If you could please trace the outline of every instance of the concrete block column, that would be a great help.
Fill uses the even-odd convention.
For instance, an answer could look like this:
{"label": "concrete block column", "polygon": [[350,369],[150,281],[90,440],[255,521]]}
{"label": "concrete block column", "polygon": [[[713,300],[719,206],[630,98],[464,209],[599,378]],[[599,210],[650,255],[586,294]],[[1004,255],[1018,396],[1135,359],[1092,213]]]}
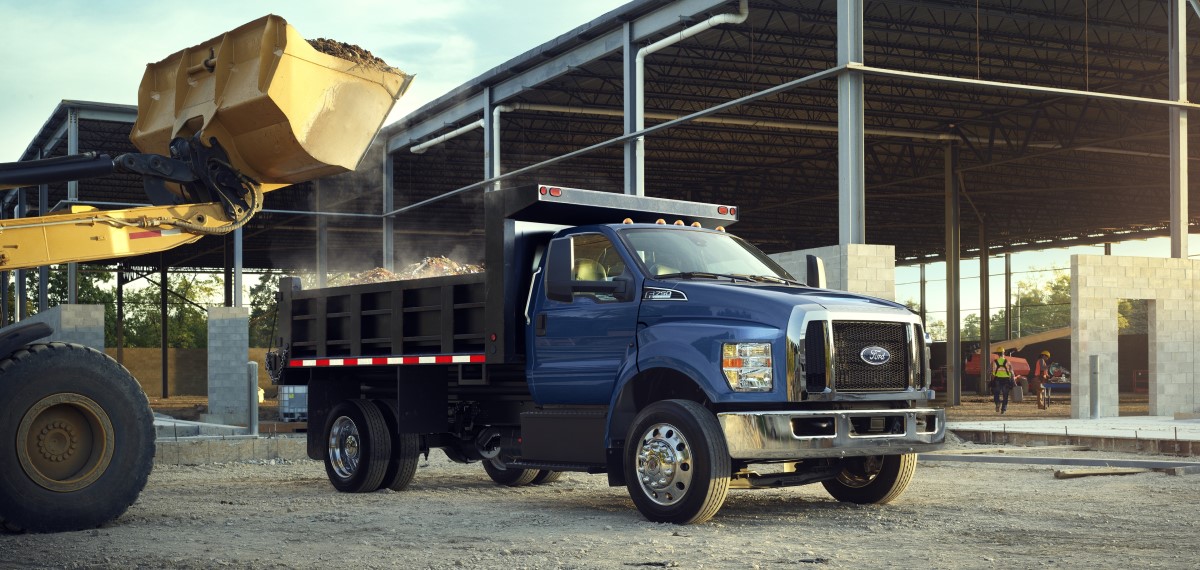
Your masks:
{"label": "concrete block column", "polygon": [[795,276],[802,279],[806,272],[806,256],[810,254],[818,256],[824,261],[829,288],[863,294],[895,301],[895,247],[890,245],[845,244],[773,254],[769,256]]}
{"label": "concrete block column", "polygon": [[244,425],[249,418],[250,408],[247,370],[249,333],[248,328],[249,308],[214,306],[208,308],[208,353],[207,357],[209,413],[202,418],[204,422],[232,425]]}
{"label": "concrete block column", "polygon": [[43,322],[52,327],[55,333],[45,340],[67,342],[85,345],[103,351],[105,347],[104,305],[90,305],[68,304],[51,307],[23,320],[24,323],[35,322]]}

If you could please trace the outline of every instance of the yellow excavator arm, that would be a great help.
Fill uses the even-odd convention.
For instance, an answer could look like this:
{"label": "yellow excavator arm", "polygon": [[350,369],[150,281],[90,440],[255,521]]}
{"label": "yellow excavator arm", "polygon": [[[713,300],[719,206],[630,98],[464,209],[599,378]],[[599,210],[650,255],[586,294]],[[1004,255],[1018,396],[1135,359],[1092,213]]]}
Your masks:
{"label": "yellow excavator arm", "polygon": [[203,235],[227,233],[243,225],[261,209],[263,192],[355,169],[393,106],[408,87],[412,78],[355,46],[327,40],[307,41],[280,17],[269,15],[147,66],[139,89],[138,116],[130,137],[140,152],[112,158],[92,153],[80,156],[0,165],[0,190],[99,176],[116,171],[135,172],[142,177],[151,206],[114,210],[75,206],[71,212],[0,221],[0,270],[22,269],[60,263],[92,261],[158,252],[198,240]]}

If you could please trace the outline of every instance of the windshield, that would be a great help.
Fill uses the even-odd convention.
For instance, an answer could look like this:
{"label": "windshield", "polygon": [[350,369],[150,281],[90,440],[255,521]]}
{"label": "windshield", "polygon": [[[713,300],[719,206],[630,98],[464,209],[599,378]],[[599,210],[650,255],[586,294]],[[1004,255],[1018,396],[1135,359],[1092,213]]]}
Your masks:
{"label": "windshield", "polygon": [[743,240],[729,234],[704,231],[660,228],[626,229],[623,234],[650,275],[661,276],[675,274],[702,273],[745,276],[760,276],[793,279],[786,271],[756,248]]}

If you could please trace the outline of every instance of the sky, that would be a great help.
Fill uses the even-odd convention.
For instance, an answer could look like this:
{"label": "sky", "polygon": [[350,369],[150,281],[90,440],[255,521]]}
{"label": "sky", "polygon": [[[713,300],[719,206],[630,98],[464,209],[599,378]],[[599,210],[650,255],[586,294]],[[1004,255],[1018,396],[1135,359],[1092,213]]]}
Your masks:
{"label": "sky", "polygon": [[286,2],[213,0],[204,2],[160,2],[101,0],[0,0],[0,88],[0,162],[16,161],[62,99],[136,105],[137,90],[145,66],[272,12],[283,17],[305,38],[330,38],[361,46],[391,65],[417,77],[386,122],[390,123],[452,89],[513,58],[625,3],[621,0],[345,0],[330,2],[295,0]]}

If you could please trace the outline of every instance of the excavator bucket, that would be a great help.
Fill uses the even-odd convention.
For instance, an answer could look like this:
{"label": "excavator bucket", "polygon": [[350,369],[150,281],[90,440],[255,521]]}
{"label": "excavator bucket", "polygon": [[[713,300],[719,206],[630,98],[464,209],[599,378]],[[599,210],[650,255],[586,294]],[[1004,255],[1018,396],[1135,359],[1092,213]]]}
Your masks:
{"label": "excavator bucket", "polygon": [[413,78],[346,44],[321,42],[351,60],[318,51],[281,17],[268,15],[196,46],[181,51],[147,67],[139,89],[138,116],[130,139],[141,152],[168,154],[168,143],[175,137],[190,137],[199,132],[206,144],[214,137],[228,153],[232,167],[263,184],[263,191],[355,169],[398,98],[405,92]]}

